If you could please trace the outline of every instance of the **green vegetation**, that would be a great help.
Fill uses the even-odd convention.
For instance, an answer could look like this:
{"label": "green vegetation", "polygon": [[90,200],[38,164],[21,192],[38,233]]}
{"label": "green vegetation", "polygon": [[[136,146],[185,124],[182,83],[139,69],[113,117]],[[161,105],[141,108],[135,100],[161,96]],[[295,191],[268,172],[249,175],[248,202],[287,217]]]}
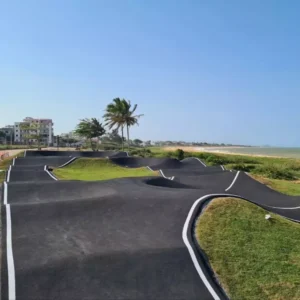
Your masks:
{"label": "green vegetation", "polygon": [[131,126],[138,125],[138,119],[143,116],[143,114],[135,115],[135,112],[137,108],[137,104],[133,105],[133,109],[130,101],[125,99],[115,98],[111,103],[107,105],[105,115],[104,113],[104,118],[106,122],[106,126],[110,129],[115,128],[118,132],[121,128],[122,148],[124,151],[124,128],[127,127],[127,137],[128,149],[130,148],[129,129]]}
{"label": "green vegetation", "polygon": [[54,169],[53,173],[59,178],[65,180],[79,180],[92,181],[105,180],[117,178],[130,177],[153,176],[158,176],[158,172],[153,172],[145,168],[124,168],[116,165],[111,162],[107,159],[99,158],[80,158],[75,161],[70,165],[60,169]]}
{"label": "green vegetation", "polygon": [[300,225],[273,214],[271,219],[266,220],[265,215],[267,211],[243,200],[231,198],[221,198],[212,201],[197,221],[196,230],[196,237],[201,247],[207,255],[211,265],[221,284],[232,300],[277,299],[300,299],[300,286],[299,282],[300,266]]}
{"label": "green vegetation", "polygon": [[[5,158],[2,160],[0,160],[0,170],[4,170],[6,171],[12,163],[13,158],[18,157],[16,156],[20,156],[20,157],[24,155],[24,152],[21,152],[17,154],[17,155],[6,158]],[[2,183],[3,182],[5,178],[5,173],[7,172],[0,172],[0,183]]]}
{"label": "green vegetation", "polygon": [[256,180],[264,184],[272,189],[282,193],[285,194],[292,196],[296,196],[300,195],[300,181],[292,181],[275,179],[271,179],[260,176],[259,175],[251,174],[251,178],[252,177]]}
{"label": "green vegetation", "polygon": [[20,128],[23,132],[23,137],[28,146],[29,144],[30,139],[36,140],[37,142],[37,148],[40,149],[41,149],[41,143],[43,140],[43,139],[47,137],[47,134],[44,134],[43,131],[43,126],[41,122],[41,120],[39,120],[38,123],[23,122],[20,124]]}
{"label": "green vegetation", "polygon": [[[106,133],[104,128],[98,119],[94,118],[89,119],[87,118],[81,120],[80,121],[80,122],[76,127],[75,131],[74,131],[77,135],[85,138],[88,139],[93,150],[99,149],[98,148],[99,144],[99,138]],[[93,138],[97,138],[98,140],[96,147],[95,148],[92,142],[92,141]]]}
{"label": "green vegetation", "polygon": [[181,149],[177,149],[175,152],[175,156],[176,156],[178,160],[180,160],[184,159],[184,151]]}

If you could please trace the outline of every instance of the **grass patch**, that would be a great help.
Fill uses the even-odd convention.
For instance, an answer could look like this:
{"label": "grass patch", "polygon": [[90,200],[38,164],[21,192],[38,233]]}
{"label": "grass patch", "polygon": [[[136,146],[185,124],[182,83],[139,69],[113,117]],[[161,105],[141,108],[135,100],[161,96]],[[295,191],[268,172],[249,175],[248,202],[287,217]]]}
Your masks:
{"label": "grass patch", "polygon": [[[13,158],[14,158],[18,156],[20,157],[24,155],[24,152],[21,152],[17,154],[17,155],[6,158],[4,160],[0,160],[0,170],[4,170],[6,171],[12,163]],[[0,183],[2,183],[3,182],[5,178],[5,173],[7,172],[0,172]]]}
{"label": "grass patch", "polygon": [[61,168],[54,169],[53,173],[60,179],[65,180],[79,180],[90,181],[107,180],[116,178],[131,177],[154,176],[159,176],[158,172],[153,172],[149,170],[145,167],[139,168],[124,168],[116,165],[107,159],[99,158],[81,158],[76,160],[68,166]]}
{"label": "grass patch", "polygon": [[300,225],[273,214],[270,221],[265,220],[265,210],[245,201],[232,198],[220,198],[211,202],[197,221],[196,230],[196,235],[201,247],[207,255],[214,271],[226,291],[232,300],[269,299],[275,300],[288,299],[292,300],[300,299]]}
{"label": "grass patch", "polygon": [[284,180],[272,179],[266,178],[259,175],[251,174],[252,177],[256,180],[279,192],[292,196],[299,196],[300,194],[300,182],[299,180],[293,181]]}

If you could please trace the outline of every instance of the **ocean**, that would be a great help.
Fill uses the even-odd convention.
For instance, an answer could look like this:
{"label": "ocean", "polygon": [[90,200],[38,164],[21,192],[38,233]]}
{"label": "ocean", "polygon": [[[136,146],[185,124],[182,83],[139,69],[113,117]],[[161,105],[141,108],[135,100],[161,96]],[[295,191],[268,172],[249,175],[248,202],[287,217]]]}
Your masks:
{"label": "ocean", "polygon": [[255,155],[277,156],[281,157],[298,158],[300,159],[300,148],[289,148],[269,147],[209,147],[209,150],[213,152],[220,152],[235,153]]}

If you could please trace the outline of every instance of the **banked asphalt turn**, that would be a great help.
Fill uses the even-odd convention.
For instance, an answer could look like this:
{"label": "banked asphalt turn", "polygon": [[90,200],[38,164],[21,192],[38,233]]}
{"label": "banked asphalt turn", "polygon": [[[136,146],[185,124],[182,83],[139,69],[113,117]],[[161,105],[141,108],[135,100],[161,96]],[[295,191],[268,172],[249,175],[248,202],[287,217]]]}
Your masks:
{"label": "banked asphalt turn", "polygon": [[[11,299],[23,300],[36,299],[54,300],[109,299],[150,299],[189,299],[214,300],[227,298],[215,279],[205,255],[196,243],[193,232],[196,218],[208,202],[216,196],[238,195],[271,211],[296,221],[300,220],[300,198],[282,195],[257,182],[244,173],[225,170],[223,166],[207,167],[200,159],[188,158],[181,161],[168,158],[142,158],[130,157],[124,152],[85,152],[27,151],[26,156],[15,159],[6,176],[2,196],[2,247],[1,290],[2,300]],[[89,157],[109,157],[114,163],[124,167],[136,167],[147,166],[152,170],[160,170],[162,177],[127,178],[96,182],[70,181],[56,181],[48,167],[62,167],[82,156]]]}

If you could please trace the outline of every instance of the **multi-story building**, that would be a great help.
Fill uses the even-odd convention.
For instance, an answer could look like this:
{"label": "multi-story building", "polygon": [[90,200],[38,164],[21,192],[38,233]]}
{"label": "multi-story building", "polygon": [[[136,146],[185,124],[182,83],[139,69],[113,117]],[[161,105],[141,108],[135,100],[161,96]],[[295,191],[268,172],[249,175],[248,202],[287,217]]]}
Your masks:
{"label": "multi-story building", "polygon": [[0,129],[1,134],[2,133],[0,136],[0,142],[5,143],[9,142],[12,143],[14,142],[14,125],[8,125]]}
{"label": "multi-story building", "polygon": [[38,119],[27,117],[21,122],[14,122],[14,138],[15,142],[22,143],[33,143],[40,142],[41,144],[50,145],[53,143],[53,135],[54,137],[53,127],[54,123],[53,123],[52,119]]}

